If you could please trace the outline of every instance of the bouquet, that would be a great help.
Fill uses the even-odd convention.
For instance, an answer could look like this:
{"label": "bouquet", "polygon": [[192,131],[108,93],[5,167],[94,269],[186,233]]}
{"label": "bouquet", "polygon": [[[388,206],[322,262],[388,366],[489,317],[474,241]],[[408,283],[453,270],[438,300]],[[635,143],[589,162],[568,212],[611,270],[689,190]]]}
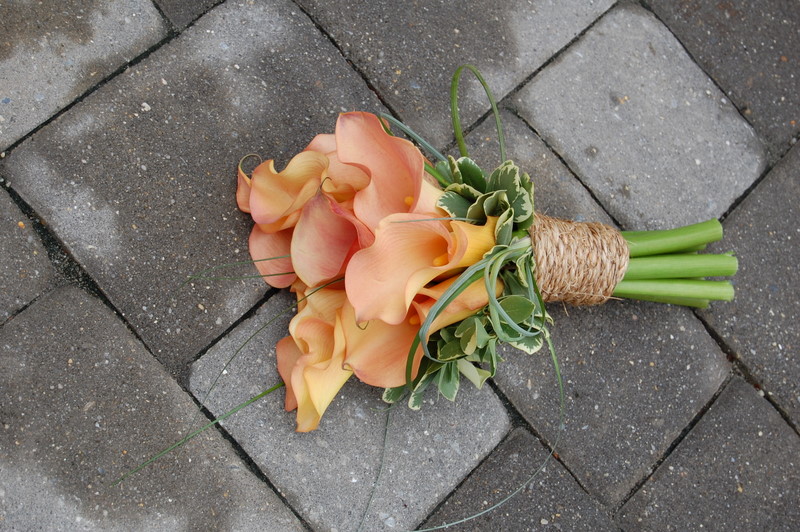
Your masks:
{"label": "bouquet", "polygon": [[[286,388],[285,410],[297,410],[297,431],[316,430],[323,414],[345,382],[353,376],[370,385],[384,388],[383,400],[392,403],[407,395],[410,408],[420,408],[425,390],[435,384],[442,396],[454,401],[463,377],[479,388],[495,374],[499,361],[497,345],[504,341],[531,355],[549,343],[547,301],[561,301],[575,305],[595,305],[613,298],[630,298],[704,308],[712,300],[732,300],[733,288],[729,281],[704,279],[735,274],[737,259],[730,254],[698,254],[708,243],[722,238],[722,226],[715,220],[667,231],[621,231],[603,224],[559,220],[534,212],[534,186],[529,176],[505,156],[501,124],[497,121],[503,164],[488,173],[469,157],[461,134],[456,97],[460,68],[454,77],[451,95],[454,128],[462,157],[444,157],[403,124],[389,116],[358,112],[340,114],[333,134],[319,134],[279,172],[271,159],[261,163],[248,175],[239,163],[237,197],[239,209],[250,214],[255,223],[249,241],[250,253],[259,272],[272,287],[290,289],[297,297],[297,313],[290,322],[289,335],[276,344],[278,369]],[[391,134],[395,126],[428,151],[435,162],[429,161],[412,141]],[[497,107],[487,89],[496,118]]]}

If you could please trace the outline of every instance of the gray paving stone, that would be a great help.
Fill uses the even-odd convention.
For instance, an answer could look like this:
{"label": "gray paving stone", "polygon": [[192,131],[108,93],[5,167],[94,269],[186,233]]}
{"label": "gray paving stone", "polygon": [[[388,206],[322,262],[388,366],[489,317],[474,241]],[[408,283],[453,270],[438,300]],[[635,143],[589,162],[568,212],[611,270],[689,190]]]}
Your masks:
{"label": "gray paving stone", "polygon": [[[479,391],[465,382],[454,404],[432,393],[420,411],[414,412],[401,403],[389,411],[380,398],[382,390],[351,381],[347,383],[326,412],[317,430],[303,435],[295,432],[295,414],[283,411],[283,392],[279,390],[222,422],[294,508],[315,528],[321,530],[355,530],[365,513],[363,530],[406,530],[415,527],[500,442],[511,426],[502,404],[488,386]],[[278,382],[274,347],[278,339],[286,335],[287,317],[270,325],[241,351],[218,381],[215,389],[208,398],[207,390],[235,351],[267,320],[293,304],[293,296],[283,292],[267,301],[256,317],[245,321],[192,366],[191,390],[217,416]],[[370,505],[374,483],[382,466],[382,473]],[[385,443],[384,436],[387,414],[390,419]]]}
{"label": "gray paving stone", "polygon": [[556,448],[565,465],[588,492],[604,504],[612,507],[624,500],[636,483],[645,478],[685,427],[713,396],[729,374],[729,363],[689,309],[654,304],[612,301],[602,306],[565,309],[553,304],[548,308],[555,321],[551,331],[565,386],[565,430],[559,431],[559,391],[551,360],[546,350],[530,357],[506,347],[502,350],[504,359],[495,380],[506,395],[539,434],[552,444],[557,441]]}
{"label": "gray paving stone", "polygon": [[[453,138],[450,122],[449,90],[451,77],[458,66],[469,63],[478,67],[499,99],[519,84],[613,4],[613,0],[563,0],[558,2],[519,0],[475,0],[468,2],[418,2],[413,4],[356,0],[333,2],[321,0],[298,0],[301,4],[334,39],[345,55],[363,72],[381,95],[406,123],[437,146],[443,146]],[[490,107],[479,85],[467,73],[463,76],[461,105],[465,125],[471,123]]]}
{"label": "gray paving stone", "polygon": [[0,256],[4,257],[0,263],[0,323],[2,323],[45,291],[52,288],[56,282],[56,275],[38,236],[27,218],[19,209],[5,191],[0,191]]}
{"label": "gray paving stone", "polygon": [[620,523],[629,530],[750,530],[795,531],[800,518],[800,440],[767,401],[759,397],[756,391],[742,380],[734,378],[711,408],[655,473],[620,511]]}
{"label": "gray paving stone", "polygon": [[[551,216],[579,221],[596,221],[608,224],[614,224],[606,212],[596,203],[587,190],[570,171],[544,143],[524,122],[508,111],[502,111],[501,118],[505,133],[507,157],[514,161],[521,169],[529,174],[534,184],[534,199],[536,211]],[[499,164],[499,147],[493,118],[485,121],[466,137],[470,157],[474,159],[488,173]],[[458,156],[457,150],[453,155]]]}
{"label": "gray paving stone", "polygon": [[800,300],[798,296],[800,252],[798,245],[800,212],[796,200],[800,194],[800,145],[796,145],[724,222],[725,239],[715,247],[719,251],[735,250],[741,268],[733,279],[737,292],[733,303],[713,306],[701,315],[719,334],[777,402],[788,411],[796,423],[800,424],[800,361],[796,355],[800,337],[797,324],[800,319]]}
{"label": "gray paving stone", "polygon": [[509,496],[535,474],[533,480],[511,499],[501,506],[481,516],[459,525],[451,526],[447,530],[534,530],[551,528],[573,531],[605,531],[618,529],[601,507],[584,492],[566,470],[552,458],[548,459],[548,453],[535,438],[523,429],[516,429],[510,436],[437,511],[423,526],[428,527],[439,526],[466,518],[491,507]]}
{"label": "gray paving stone", "polygon": [[303,529],[287,507],[248,468],[216,431],[207,431],[174,454],[167,456],[116,487],[111,484],[122,474],[184,436],[204,419],[192,402],[109,309],[76,288],[64,287],[47,294],[0,328],[0,527],[6,530],[271,530],[278,531]]}
{"label": "gray paving stone", "polygon": [[169,19],[172,24],[178,29],[182,29],[209,9],[215,4],[220,3],[220,0],[196,0],[189,2],[181,0],[153,0],[156,4]]}
{"label": "gray paving stone", "polygon": [[166,28],[158,12],[148,0],[64,0],[56,4],[52,2],[4,2],[0,9],[0,66],[0,152],[5,149],[120,67],[155,44],[166,35]]}
{"label": "gray paving stone", "polygon": [[800,59],[800,11],[795,3],[782,0],[736,0],[724,2],[676,2],[669,0],[651,0],[647,3],[669,27],[706,72],[713,78],[737,105],[767,143],[773,158],[783,154],[800,132],[800,73],[797,66]]}
{"label": "gray paving stone", "polygon": [[[275,157],[279,169],[318,132],[332,132],[338,112],[354,109],[375,110],[379,103],[329,42],[292,3],[277,1],[253,3],[228,2],[211,11],[175,40],[111,82],[24,143],[5,159],[3,168],[16,190],[44,218],[158,358],[175,374],[188,369],[188,362],[262,297],[266,286],[259,278],[241,282],[205,281],[178,289],[185,277],[208,268],[248,258],[247,239],[252,222],[238,212],[235,201],[236,163],[249,152]],[[256,274],[250,265],[245,271],[224,270],[225,275]]]}
{"label": "gray paving stone", "polygon": [[688,56],[668,29],[642,8],[624,4],[603,17],[595,26],[521,90],[514,101],[523,117],[570,166],[625,229],[660,229],[721,216],[764,170],[765,158],[760,140],[727,99]]}

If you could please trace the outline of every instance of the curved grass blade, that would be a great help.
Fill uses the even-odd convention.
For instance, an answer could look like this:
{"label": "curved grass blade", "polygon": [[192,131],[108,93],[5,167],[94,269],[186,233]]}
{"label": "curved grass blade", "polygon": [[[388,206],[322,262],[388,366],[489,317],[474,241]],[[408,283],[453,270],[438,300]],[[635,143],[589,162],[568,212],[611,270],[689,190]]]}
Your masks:
{"label": "curved grass blade", "polygon": [[558,435],[547,456],[533,473],[513,491],[507,496],[493,505],[479,512],[458,520],[433,527],[417,529],[417,532],[430,532],[447,528],[465,523],[489,513],[503,506],[517,495],[524,489],[538,476],[543,472],[548,462],[553,456],[560,442],[565,430],[565,417],[566,409],[563,379],[557,357],[552,343],[550,339],[546,337],[551,356],[555,375],[557,379],[559,391],[559,420]]}
{"label": "curved grass blade", "polygon": [[499,112],[492,92],[487,83],[477,68],[472,65],[466,64],[459,67],[455,72],[452,79],[450,92],[451,112],[452,123],[460,154],[464,157],[468,157],[468,151],[464,138],[458,108],[458,85],[462,71],[466,68],[470,70],[476,77],[482,86],[490,103],[495,122],[499,144],[501,162],[506,161],[505,139]]}
{"label": "curved grass blade", "polygon": [[402,122],[392,116],[385,113],[378,113],[380,117],[388,121],[393,125],[397,127],[435,157],[441,161],[447,161],[447,159],[427,141]]}
{"label": "curved grass blade", "polygon": [[126,473],[113,483],[112,487],[117,485],[132,475],[138,472],[173,450],[183,445],[198,435],[227,418],[244,408],[265,397],[274,391],[284,386],[283,381],[247,400],[203,426],[167,448],[161,451],[132,470]]}

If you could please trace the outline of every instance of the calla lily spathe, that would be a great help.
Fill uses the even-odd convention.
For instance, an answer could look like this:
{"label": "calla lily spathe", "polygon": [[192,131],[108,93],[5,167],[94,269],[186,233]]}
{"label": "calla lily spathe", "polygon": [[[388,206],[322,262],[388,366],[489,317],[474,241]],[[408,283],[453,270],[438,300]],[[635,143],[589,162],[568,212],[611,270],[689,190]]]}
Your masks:
{"label": "calla lily spathe", "polygon": [[346,271],[345,282],[348,299],[355,309],[357,320],[361,322],[377,319],[390,324],[397,324],[403,321],[416,295],[431,281],[449,277],[480,260],[495,244],[494,230],[498,219],[490,217],[484,226],[474,225],[466,222],[434,219],[421,214],[408,213],[390,215],[383,220],[376,231],[374,244],[353,254]]}

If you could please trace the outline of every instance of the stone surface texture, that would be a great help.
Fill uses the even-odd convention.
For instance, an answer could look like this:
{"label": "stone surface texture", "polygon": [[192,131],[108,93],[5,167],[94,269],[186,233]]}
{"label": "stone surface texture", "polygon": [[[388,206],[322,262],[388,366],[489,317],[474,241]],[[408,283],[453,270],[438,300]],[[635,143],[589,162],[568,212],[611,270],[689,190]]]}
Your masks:
{"label": "stone surface texture", "polygon": [[688,424],[714,396],[730,372],[730,366],[722,353],[690,311],[653,304],[618,301],[595,307],[566,309],[553,303],[549,310],[554,320],[552,336],[564,384],[565,429],[559,431],[560,407],[559,390],[552,362],[546,348],[531,357],[507,347],[501,350],[504,360],[496,378],[499,387],[527,420],[551,445],[555,444],[563,462],[589,493],[611,507],[623,502],[635,485],[647,476]]}
{"label": "stone surface texture", "polygon": [[[441,147],[454,137],[445,113],[449,106],[449,89],[454,71],[463,64],[472,64],[480,69],[498,99],[506,95],[554,54],[566,45],[614,3],[610,0],[564,0],[557,2],[538,0],[475,0],[468,2],[385,3],[368,0],[347,0],[343,2],[330,2],[323,0],[300,0],[299,4],[321,25],[326,28],[343,52],[370,81],[394,112],[411,127],[435,145]],[[461,104],[467,122],[471,122],[489,109],[489,103],[480,85],[465,71],[461,91]]]}
{"label": "stone surface texture", "polygon": [[551,527],[561,530],[610,531],[618,529],[601,507],[577,485],[569,474],[531,434],[522,429],[516,429],[480,467],[470,479],[462,485],[423,526],[430,527],[456,522],[492,507],[522,488],[507,505],[469,521],[449,527],[448,530],[536,530]]}
{"label": "stone surface texture", "polygon": [[[664,530],[707,529],[731,530],[735,529],[788,531],[795,529],[800,518],[800,438],[789,428],[773,408],[750,385],[735,377],[716,402],[673,453],[622,510],[621,524],[628,529]],[[673,508],[684,508],[681,512],[674,512]]]}
{"label": "stone surface texture", "polygon": [[800,261],[800,229],[797,224],[800,214],[796,199],[800,193],[800,146],[795,146],[772,172],[766,177],[724,223],[726,239],[715,246],[718,251],[737,250],[740,268],[735,279],[737,295],[733,305],[714,305],[702,315],[783,409],[788,411],[796,424],[800,424],[800,360],[797,355],[797,347],[800,343],[800,333],[796,324],[800,318],[800,273],[797,268]]}
{"label": "stone surface texture", "polygon": [[58,3],[58,9],[54,2],[4,2],[0,7],[0,99],[0,151],[2,151],[130,61],[166,37],[166,25],[152,3],[146,0],[66,0]]}
{"label": "stone surface texture", "polygon": [[[554,217],[585,222],[600,222],[613,225],[613,221],[579,180],[526,124],[508,110],[504,110],[501,115],[505,140],[507,157],[515,162],[521,169],[529,174],[534,185],[534,202],[536,211]],[[499,146],[494,120],[487,119],[466,137],[470,157],[479,163],[489,172],[499,164]],[[457,150],[451,154],[458,157]]]}
{"label": "stone surface texture", "polygon": [[793,144],[800,132],[800,76],[797,71],[800,60],[800,27],[797,23],[796,3],[779,0],[737,0],[722,2],[649,0],[648,4],[668,26],[699,64],[717,83],[740,109],[743,115],[764,138],[773,157],[779,157]]}
{"label": "stone surface texture", "polygon": [[762,143],[728,99],[689,57],[671,33],[656,18],[640,7],[623,6],[606,15],[577,42],[522,89],[514,100],[519,112],[581,178],[624,229],[662,229],[718,217],[761,175],[765,164]]}
{"label": "stone surface texture", "polygon": [[[351,378],[325,413],[319,429],[310,433],[295,433],[295,414],[283,412],[283,390],[276,392],[222,423],[294,507],[315,529],[326,530],[376,530],[411,529],[424,519],[433,509],[499,442],[509,430],[510,423],[501,403],[488,387],[478,390],[465,381],[454,404],[431,391],[420,411],[412,411],[402,402],[389,409],[381,400],[381,389],[371,388]],[[294,303],[292,295],[282,292],[269,300],[253,319],[247,320],[193,365],[191,391],[218,416],[280,381],[276,368],[274,345],[286,334],[287,318],[268,322]],[[246,346],[237,353],[237,349],[253,336]]]}
{"label": "stone surface texture", "polygon": [[53,287],[57,281],[54,268],[48,260],[47,254],[31,222],[19,209],[6,192],[0,192],[0,254],[3,258],[0,268],[0,324],[28,304],[45,291]]}
{"label": "stone surface texture", "polygon": [[[180,288],[186,277],[212,267],[247,258],[248,220],[235,206],[236,163],[248,153],[263,153],[284,166],[290,153],[301,150],[318,132],[333,132],[337,113],[350,109],[376,110],[377,102],[329,43],[297,9],[284,2],[245,4],[229,2],[214,10],[177,39],[102,88],[9,155],[2,168],[24,199],[49,220],[50,226],[152,350],[174,373],[184,375],[187,363],[262,297],[265,285],[258,279],[238,282],[202,281]],[[322,71],[310,70],[304,62],[307,56],[328,67]],[[253,267],[223,270],[226,275],[254,274]]]}
{"label": "stone surface texture", "polygon": [[[785,1],[543,0],[373,2],[365,0],[111,0],[104,2],[0,0],[0,462],[0,530],[298,530],[336,532],[423,529],[485,513],[454,526],[457,530],[797,530],[800,486],[800,366],[797,361],[798,282],[798,98],[800,9]],[[297,306],[292,293],[268,289],[249,260],[250,216],[238,211],[235,199],[237,162],[248,172],[259,160],[273,159],[279,170],[317,134],[333,132],[340,111],[392,112],[444,153],[456,154],[447,96],[454,68],[467,62],[478,66],[497,98],[510,158],[534,178],[536,210],[557,217],[643,229],[676,226],[714,217],[722,220],[727,237],[711,249],[740,257],[736,300],[699,310],[621,300],[586,309],[550,305],[552,339],[564,386],[563,412],[553,359],[546,349],[530,356],[505,347],[497,377],[479,391],[464,380],[453,404],[431,390],[421,411],[383,404],[380,391],[352,380],[341,389],[315,432],[299,434],[280,389],[229,417],[116,486],[117,477],[278,382],[275,348]],[[459,105],[470,156],[489,172],[499,163],[497,138],[486,97],[470,73],[464,72]]]}
{"label": "stone surface texture", "polygon": [[219,0],[196,0],[189,2],[178,0],[154,0],[155,3],[168,18],[174,27],[180,29],[184,28],[214,5],[219,3]]}
{"label": "stone surface texture", "polygon": [[38,300],[0,330],[0,461],[0,524],[4,530],[85,530],[160,529],[227,530],[238,529],[303,530],[296,519],[273,492],[257,480],[221,436],[210,430],[189,443],[178,453],[165,458],[115,487],[115,480],[151,456],[183,437],[201,416],[191,400],[109,309],[76,288],[64,287]]}

